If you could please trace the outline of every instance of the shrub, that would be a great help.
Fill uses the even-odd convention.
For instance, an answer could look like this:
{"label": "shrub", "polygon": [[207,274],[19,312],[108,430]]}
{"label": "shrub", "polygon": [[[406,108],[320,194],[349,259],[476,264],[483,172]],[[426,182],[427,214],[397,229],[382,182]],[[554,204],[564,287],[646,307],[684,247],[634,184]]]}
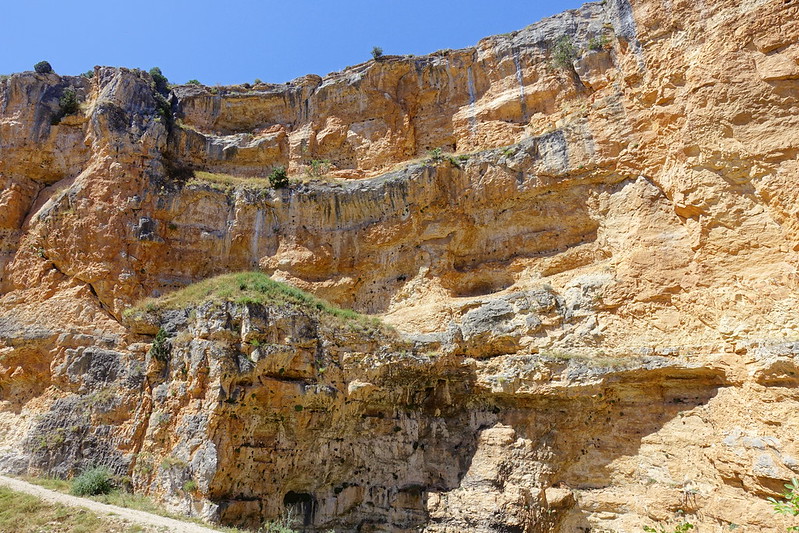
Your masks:
{"label": "shrub", "polygon": [[258,85],[264,82],[258,78],[255,78],[255,80],[253,82],[254,85]]}
{"label": "shrub", "polygon": [[559,68],[566,70],[573,70],[573,62],[577,57],[577,50],[571,39],[568,35],[563,35],[556,41],[552,55],[554,65]]}
{"label": "shrub", "polygon": [[286,169],[282,166],[278,166],[273,168],[268,178],[270,183],[273,188],[278,189],[285,188],[289,186],[289,182]]}
{"label": "shrub", "polygon": [[88,79],[92,79],[94,76],[94,70],[92,69],[88,70],[80,75]]}
{"label": "shrub", "polygon": [[453,166],[460,169],[464,163],[468,160],[468,157],[460,156],[457,157],[453,156],[448,156],[446,158],[452,166]]}
{"label": "shrub", "polygon": [[153,80],[155,88],[158,92],[162,93],[166,93],[168,90],[168,79],[163,74],[159,67],[154,67],[148,71]]}
{"label": "shrub", "polygon": [[201,85],[200,81],[196,79],[190,79],[192,80],[188,80],[187,83],[189,85]]}
{"label": "shrub", "polygon": [[[780,501],[770,497],[767,499],[773,507],[776,513],[791,516],[799,516],[799,481],[797,478],[793,478],[790,483],[784,485],[786,490],[783,494],[784,500]],[[786,531],[799,531],[799,526],[789,526]]]}
{"label": "shrub", "polygon": [[48,74],[54,72],[49,62],[45,61],[40,61],[34,65],[35,72],[42,74]]}
{"label": "shrub", "polygon": [[64,91],[59,101],[61,112],[65,115],[76,113],[79,109],[79,103],[75,89],[71,87],[67,87]]}
{"label": "shrub", "polygon": [[170,104],[166,98],[162,93],[159,92],[155,94],[156,107],[156,111],[169,125],[172,120],[172,109]]}
{"label": "shrub", "polygon": [[427,163],[438,163],[444,161],[444,156],[441,148],[439,147],[428,151],[428,156]]}
{"label": "shrub", "polygon": [[79,112],[79,101],[75,89],[71,87],[66,87],[59,101],[59,111],[52,117],[51,124],[55,125],[59,123],[64,116],[70,115]]}
{"label": "shrub", "polygon": [[171,348],[168,341],[168,337],[166,331],[162,328],[160,328],[149,351],[150,355],[157,360],[161,362],[166,362],[169,357]]}
{"label": "shrub", "polygon": [[588,44],[588,48],[593,51],[599,51],[603,49],[610,44],[610,38],[606,35],[602,35],[598,37],[593,37],[589,40]]}
{"label": "shrub", "polygon": [[186,462],[179,458],[169,455],[163,458],[160,464],[161,470],[184,469],[188,466]]}
{"label": "shrub", "polygon": [[329,160],[321,160],[315,159],[308,162],[308,167],[306,170],[307,175],[310,177],[318,178],[323,176],[329,172],[331,164]]}
{"label": "shrub", "polygon": [[377,60],[381,58],[383,55],[383,50],[382,48],[378,46],[374,46],[371,51],[371,56],[372,54],[373,59]]}
{"label": "shrub", "polygon": [[258,529],[258,533],[299,533],[293,526],[297,520],[291,509],[287,509],[279,520],[266,522]]}
{"label": "shrub", "polygon": [[71,493],[78,496],[90,496],[103,494],[107,494],[111,491],[113,487],[110,475],[108,471],[105,467],[96,467],[83,472],[72,481]]}

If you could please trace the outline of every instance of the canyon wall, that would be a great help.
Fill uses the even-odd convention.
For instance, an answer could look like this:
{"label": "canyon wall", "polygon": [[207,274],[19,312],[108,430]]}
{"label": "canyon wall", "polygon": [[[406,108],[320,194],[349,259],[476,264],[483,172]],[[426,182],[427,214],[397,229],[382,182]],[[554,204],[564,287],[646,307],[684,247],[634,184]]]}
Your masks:
{"label": "canyon wall", "polygon": [[[550,18],[513,33],[484,39],[473,48],[440,51],[428,56],[388,56],[321,77],[311,75],[283,84],[226,87],[178,86],[161,95],[146,72],[97,66],[92,78],[21,72],[0,83],[0,470],[70,476],[91,464],[104,464],[176,509],[224,523],[257,524],[293,508],[311,530],[639,531],[643,525],[688,520],[704,531],[785,529],[764,500],[799,471],[797,435],[799,188],[799,4],[795,0],[607,0]],[[379,317],[387,327],[361,327],[299,304],[197,299],[165,311],[157,298],[219,274],[255,269],[346,308]],[[69,86],[82,102],[80,112],[60,117],[58,101]],[[266,177],[280,165],[288,170],[290,186],[274,190]],[[159,330],[168,333],[167,354],[156,358],[151,347]],[[154,298],[151,310],[129,310],[144,297]]]}

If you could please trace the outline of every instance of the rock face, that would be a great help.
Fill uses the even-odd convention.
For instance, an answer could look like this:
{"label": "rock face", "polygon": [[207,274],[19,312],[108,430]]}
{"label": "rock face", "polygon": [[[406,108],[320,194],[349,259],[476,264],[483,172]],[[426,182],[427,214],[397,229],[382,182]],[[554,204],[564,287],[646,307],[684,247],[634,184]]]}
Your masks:
{"label": "rock face", "polygon": [[[0,84],[0,470],[71,475],[90,464],[103,463],[178,510],[229,523],[257,524],[291,510],[308,530],[639,531],[643,525],[687,520],[705,529],[784,530],[765,500],[799,471],[797,434],[799,186],[799,4],[792,0],[609,1],[590,4],[468,48],[420,57],[385,57],[322,78],[310,75],[282,85],[212,88],[185,85],[159,95],[146,72],[98,66],[91,79],[32,73],[14,74]],[[379,316],[397,331],[333,322],[302,306],[200,299],[138,321],[122,316],[139,298],[160,296],[218,274],[256,269],[350,309]],[[80,111],[62,117],[59,100],[70,86],[81,101]],[[273,190],[265,178],[278,165],[288,168],[290,187]],[[153,338],[162,327],[169,340]]]}

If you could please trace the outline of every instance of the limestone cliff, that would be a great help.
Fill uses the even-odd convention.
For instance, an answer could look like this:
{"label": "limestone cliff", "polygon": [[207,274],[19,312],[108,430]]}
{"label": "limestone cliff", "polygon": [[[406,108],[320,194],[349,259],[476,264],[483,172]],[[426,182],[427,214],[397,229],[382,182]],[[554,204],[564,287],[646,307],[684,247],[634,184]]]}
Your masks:
{"label": "limestone cliff", "polygon": [[[92,79],[22,72],[0,83],[0,470],[71,475],[92,462],[105,464],[179,510],[226,522],[254,524],[295,508],[313,530],[635,531],[681,512],[704,531],[784,529],[765,501],[799,470],[797,436],[799,324],[796,269],[799,241],[799,5],[793,0],[606,0],[464,48],[418,57],[390,56],[323,77],[307,76],[285,84],[226,87],[179,86],[162,95],[143,71],[98,66]],[[252,302],[243,297],[190,298],[167,309],[161,299],[132,314],[128,310],[144,297],[158,298],[216,275],[256,269],[343,307],[378,316],[393,329],[326,315],[326,303],[308,307],[308,299]],[[82,103],[79,113],[61,116],[58,100],[70,86]],[[273,190],[266,177],[277,165],[288,168],[290,187]]]}

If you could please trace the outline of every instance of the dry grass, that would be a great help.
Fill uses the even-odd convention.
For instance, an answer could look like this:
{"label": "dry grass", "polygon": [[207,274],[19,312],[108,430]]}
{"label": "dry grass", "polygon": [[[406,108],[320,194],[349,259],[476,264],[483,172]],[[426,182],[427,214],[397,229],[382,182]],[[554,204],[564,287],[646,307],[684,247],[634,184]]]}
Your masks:
{"label": "dry grass", "polygon": [[635,358],[629,357],[615,357],[603,355],[588,355],[569,352],[558,350],[540,350],[539,355],[547,359],[569,363],[572,363],[587,367],[619,370],[634,366],[639,361]]}
{"label": "dry grass", "polygon": [[[229,192],[238,188],[248,189],[254,191],[263,191],[273,188],[268,178],[254,177],[242,177],[221,173],[214,173],[203,171],[194,171],[193,177],[188,180],[187,186],[202,185],[223,192]],[[331,184],[340,183],[351,181],[326,175],[316,176],[303,175],[301,176],[294,176],[289,179],[291,184],[322,182]]]}
{"label": "dry grass", "polygon": [[267,178],[255,177],[240,177],[228,174],[220,173],[214,173],[202,171],[195,171],[193,177],[188,180],[187,185],[206,185],[221,191],[228,191],[240,187],[257,190],[272,189],[271,184]]}

